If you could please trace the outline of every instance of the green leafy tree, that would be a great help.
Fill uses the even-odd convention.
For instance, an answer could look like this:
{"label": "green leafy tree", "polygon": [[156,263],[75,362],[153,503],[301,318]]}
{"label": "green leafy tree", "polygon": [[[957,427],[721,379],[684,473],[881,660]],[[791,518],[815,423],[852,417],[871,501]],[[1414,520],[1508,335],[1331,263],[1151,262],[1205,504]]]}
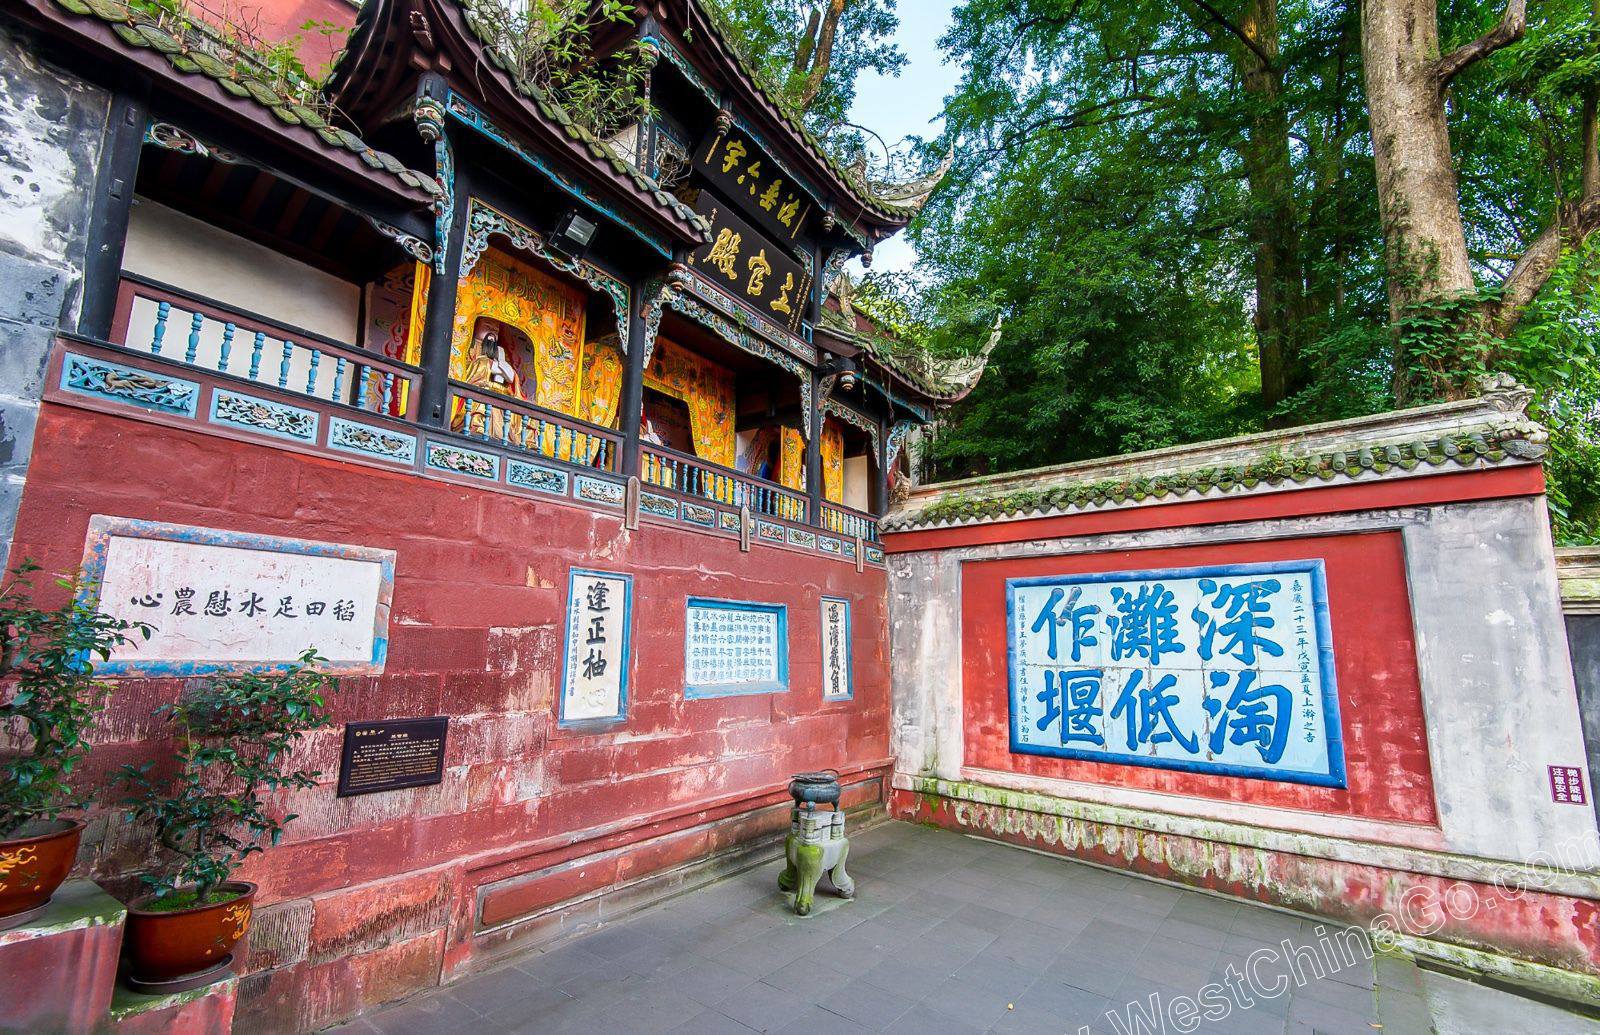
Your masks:
{"label": "green leafy tree", "polygon": [[897,74],[907,59],[892,39],[899,23],[895,0],[708,0],[708,7],[757,74],[791,111],[803,116],[811,130],[829,135],[845,124],[860,74],[868,70],[890,75]]}
{"label": "green leafy tree", "polygon": [[1535,411],[1554,428],[1551,468],[1560,534],[1579,537],[1592,508],[1583,480],[1593,468],[1590,321],[1595,265],[1585,246],[1600,164],[1593,149],[1599,42],[1593,0],[1547,0],[1504,40],[1495,31],[1519,5],[1457,0],[1438,5],[1442,106],[1454,168],[1448,202],[1458,206],[1468,281],[1441,289],[1436,263],[1396,261],[1396,212],[1423,220],[1428,206],[1407,210],[1404,179],[1387,178],[1370,126],[1394,127],[1372,111],[1373,20],[1393,7],[1431,11],[1436,0],[1181,0],[1173,5],[1092,0],[966,0],[944,42],[965,72],[947,107],[947,139],[959,156],[952,177],[913,229],[928,339],[977,343],[996,313],[1006,316],[1005,335],[981,386],[943,422],[934,454],[942,474],[1014,468],[1369,412],[1464,392],[1485,372],[1509,371],[1536,389]]}
{"label": "green leafy tree", "polygon": [[602,53],[595,48],[595,35],[612,26],[633,25],[634,6],[619,0],[469,0],[468,11],[480,33],[490,39],[518,82],[554,97],[575,120],[605,138],[638,120],[650,107],[643,92],[649,66],[639,41],[633,38],[619,50]]}
{"label": "green leafy tree", "polygon": [[67,601],[54,607],[40,606],[33,597],[32,580],[39,567],[28,561],[16,567],[0,593],[0,735],[19,747],[0,751],[0,840],[32,821],[55,818],[65,811],[86,807],[86,794],[71,784],[74,772],[90,751],[88,735],[105,702],[109,687],[94,678],[94,662],[106,660],[118,648],[150,637],[151,626],[109,617],[83,601],[73,579],[56,581]]}
{"label": "green leafy tree", "polygon": [[318,772],[287,769],[291,751],[305,733],[327,726],[331,716],[324,697],[338,682],[316,668],[325,661],[310,649],[281,675],[249,674],[212,680],[160,710],[174,726],[173,765],[123,766],[123,780],[135,793],[127,801],[135,820],[153,827],[157,843],[169,853],[169,865],[143,879],[153,890],[156,901],[176,907],[206,901],[243,861],[279,840],[284,828],[296,815],[276,816],[270,798],[278,790],[314,788]]}

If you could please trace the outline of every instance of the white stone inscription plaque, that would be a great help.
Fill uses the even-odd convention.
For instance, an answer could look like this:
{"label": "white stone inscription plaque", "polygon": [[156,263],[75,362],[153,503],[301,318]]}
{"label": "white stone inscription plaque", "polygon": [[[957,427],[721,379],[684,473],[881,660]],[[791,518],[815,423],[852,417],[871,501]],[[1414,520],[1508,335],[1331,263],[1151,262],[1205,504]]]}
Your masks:
{"label": "white stone inscription plaque", "polygon": [[591,721],[615,720],[625,718],[631,626],[631,576],[572,568],[570,573],[566,641],[566,664],[559,719],[562,726]]}
{"label": "white stone inscription plaque", "polygon": [[787,610],[781,605],[689,597],[686,614],[685,665],[685,694],[688,699],[760,693],[782,692],[788,690]]}
{"label": "white stone inscription plaque", "polygon": [[850,700],[853,696],[851,656],[850,604],[848,600],[824,596],[821,601],[821,639],[823,686],[823,698],[829,701]]}
{"label": "white stone inscription plaque", "polygon": [[152,636],[116,651],[96,672],[110,676],[183,676],[227,672],[282,669],[311,647],[327,660],[326,671],[342,675],[381,672],[386,658],[395,552],[97,515],[91,520],[84,561],[84,595],[108,615],[153,626]]}

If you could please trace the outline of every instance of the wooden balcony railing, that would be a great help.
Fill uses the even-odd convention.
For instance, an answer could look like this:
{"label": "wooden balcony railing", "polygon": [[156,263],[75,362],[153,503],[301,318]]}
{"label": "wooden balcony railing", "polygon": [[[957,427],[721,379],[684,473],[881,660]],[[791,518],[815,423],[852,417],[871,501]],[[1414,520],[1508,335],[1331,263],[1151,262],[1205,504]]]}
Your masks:
{"label": "wooden balcony railing", "polygon": [[137,278],[123,277],[111,336],[114,342],[159,357],[287,391],[404,419],[414,419],[421,370],[347,345],[271,324],[262,318]]}
{"label": "wooden balcony railing", "polygon": [[772,483],[733,471],[663,447],[641,444],[639,477],[642,483],[735,507],[748,506],[752,513],[800,523],[806,522],[809,502],[805,496]]}
{"label": "wooden balcony railing", "polygon": [[451,429],[503,448],[520,450],[568,463],[616,473],[620,462],[621,436],[607,429],[535,407],[515,399],[451,382]]}
{"label": "wooden balcony railing", "polygon": [[878,521],[870,515],[842,505],[824,502],[821,507],[822,527],[827,530],[851,538],[858,537],[867,542],[876,542],[878,538]]}
{"label": "wooden balcony railing", "polygon": [[[418,424],[422,369],[269,321],[265,318],[138,277],[123,276],[111,336],[114,343],[170,363],[202,369],[272,388]],[[449,382],[449,428],[456,433],[503,448],[621,475],[622,434],[463,383]],[[877,522],[871,515],[836,504],[824,504],[814,516],[806,494],[663,447],[641,443],[638,476],[648,486],[733,507],[747,506],[752,514],[800,524],[814,523],[834,534],[878,542]]]}

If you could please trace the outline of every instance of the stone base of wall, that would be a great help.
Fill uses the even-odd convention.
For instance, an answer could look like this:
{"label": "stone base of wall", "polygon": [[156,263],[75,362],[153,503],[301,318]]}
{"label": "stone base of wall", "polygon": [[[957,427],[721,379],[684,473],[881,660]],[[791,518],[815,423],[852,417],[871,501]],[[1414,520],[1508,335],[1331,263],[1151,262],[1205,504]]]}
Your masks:
{"label": "stone base of wall", "polygon": [[[1600,1007],[1600,900],[1533,889],[1511,882],[1473,881],[1359,863],[1085,818],[1068,801],[981,785],[896,775],[890,801],[891,816],[1168,881],[1362,927],[1404,952],[1515,983],[1544,995]],[[1306,850],[1314,850],[1317,837],[1305,836]]]}

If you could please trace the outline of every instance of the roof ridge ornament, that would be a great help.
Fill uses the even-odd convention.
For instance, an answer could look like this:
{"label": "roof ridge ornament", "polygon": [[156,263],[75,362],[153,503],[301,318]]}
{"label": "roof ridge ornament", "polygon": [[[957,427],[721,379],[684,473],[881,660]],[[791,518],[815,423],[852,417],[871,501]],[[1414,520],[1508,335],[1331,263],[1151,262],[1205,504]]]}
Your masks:
{"label": "roof ridge ornament", "polygon": [[1524,414],[1535,393],[1531,389],[1517,381],[1515,377],[1507,373],[1500,372],[1486,374],[1477,379],[1478,394],[1481,399],[1501,412],[1520,415]]}
{"label": "roof ridge ornament", "polygon": [[871,195],[881,205],[905,215],[914,216],[922,210],[953,167],[955,152],[951,146],[932,172],[901,182],[875,178],[870,175],[865,157],[861,156],[845,170],[856,187]]}

